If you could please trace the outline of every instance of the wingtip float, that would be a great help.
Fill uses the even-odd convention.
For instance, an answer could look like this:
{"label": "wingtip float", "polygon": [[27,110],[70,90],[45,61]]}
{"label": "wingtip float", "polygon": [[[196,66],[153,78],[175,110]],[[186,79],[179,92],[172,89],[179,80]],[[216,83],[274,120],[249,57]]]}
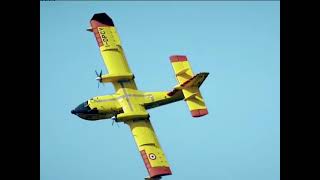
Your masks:
{"label": "wingtip float", "polygon": [[205,72],[194,75],[192,71],[191,66],[186,56],[182,55],[176,55],[170,56],[170,61],[174,71],[178,85],[175,86],[172,91],[150,92],[145,92],[138,89],[134,80],[134,76],[128,64],[117,32],[112,19],[106,13],[98,13],[93,16],[90,21],[91,26],[88,30],[93,32],[98,44],[105,65],[109,74],[102,75],[102,72],[97,79],[100,83],[112,83],[115,89],[115,94],[94,97],[82,103],[70,112],[83,119],[92,121],[112,118],[119,122],[123,122],[129,126],[141,155],[149,175],[148,179],[159,179],[163,176],[172,175],[171,169],[163,151],[150,121],[150,116],[146,110],[157,107],[182,100],[185,101],[191,113],[192,117],[200,117],[208,114],[208,111],[199,89],[204,80],[206,79],[209,73]]}

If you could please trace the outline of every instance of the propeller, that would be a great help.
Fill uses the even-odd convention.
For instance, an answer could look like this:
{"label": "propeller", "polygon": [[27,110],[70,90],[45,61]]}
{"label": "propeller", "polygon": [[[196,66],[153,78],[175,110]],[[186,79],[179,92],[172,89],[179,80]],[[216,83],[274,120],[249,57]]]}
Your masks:
{"label": "propeller", "polygon": [[112,125],[113,127],[114,122],[116,122],[118,123],[116,123],[118,127],[119,127],[117,118],[117,114],[111,118],[113,120]]}
{"label": "propeller", "polygon": [[97,77],[96,78],[97,82],[98,80],[98,87],[99,89],[99,84],[102,83],[103,85],[102,80],[102,69],[99,74],[95,69],[95,73]]}

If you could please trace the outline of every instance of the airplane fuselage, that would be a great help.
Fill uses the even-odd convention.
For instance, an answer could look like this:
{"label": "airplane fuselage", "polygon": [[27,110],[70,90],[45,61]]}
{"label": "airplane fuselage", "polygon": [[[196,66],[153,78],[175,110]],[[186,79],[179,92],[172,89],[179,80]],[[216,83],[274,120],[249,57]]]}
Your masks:
{"label": "airplane fuselage", "polygon": [[116,91],[114,94],[94,97],[82,103],[73,110],[71,112],[76,115],[83,119],[88,120],[100,120],[115,117],[121,114],[125,113],[133,115],[132,118],[136,114],[144,115],[148,116],[147,109],[148,109],[175,102],[183,99],[183,96],[169,96],[167,91],[159,92],[147,92],[139,91],[136,86],[134,80],[129,80],[127,81],[121,81],[113,83]]}

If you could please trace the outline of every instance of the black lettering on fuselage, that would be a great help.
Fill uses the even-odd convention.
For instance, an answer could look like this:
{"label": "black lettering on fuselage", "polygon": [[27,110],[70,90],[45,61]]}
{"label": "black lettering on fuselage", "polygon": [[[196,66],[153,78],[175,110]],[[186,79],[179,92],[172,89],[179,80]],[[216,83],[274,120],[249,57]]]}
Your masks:
{"label": "black lettering on fuselage", "polygon": [[99,32],[101,35],[101,37],[103,42],[107,43],[108,39],[105,34],[107,33],[102,29],[99,28]]}

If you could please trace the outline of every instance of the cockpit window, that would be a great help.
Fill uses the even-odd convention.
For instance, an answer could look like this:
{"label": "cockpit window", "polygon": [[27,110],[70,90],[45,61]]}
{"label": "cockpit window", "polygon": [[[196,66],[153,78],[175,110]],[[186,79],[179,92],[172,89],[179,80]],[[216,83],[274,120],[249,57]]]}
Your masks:
{"label": "cockpit window", "polygon": [[86,101],[82,103],[76,108],[88,107],[86,106],[88,106],[88,102]]}
{"label": "cockpit window", "polygon": [[88,106],[88,101],[87,101],[83,103],[85,108],[86,107]]}

